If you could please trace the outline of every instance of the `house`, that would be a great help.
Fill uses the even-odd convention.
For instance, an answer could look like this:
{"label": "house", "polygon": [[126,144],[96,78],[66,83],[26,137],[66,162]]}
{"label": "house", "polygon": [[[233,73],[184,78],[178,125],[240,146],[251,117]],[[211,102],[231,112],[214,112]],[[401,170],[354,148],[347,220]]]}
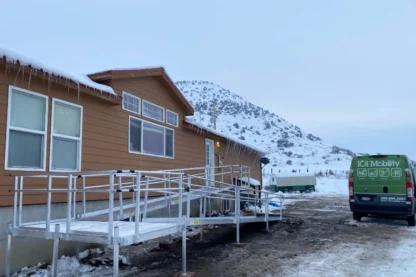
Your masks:
{"label": "house", "polygon": [[[163,68],[110,70],[83,76],[74,75],[63,70],[55,69],[12,51],[0,47],[0,208],[0,238],[6,234],[6,223],[11,221],[12,213],[14,181],[13,176],[32,173],[37,174],[53,172],[74,173],[82,171],[93,171],[123,169],[155,170],[225,165],[233,164],[250,166],[252,179],[261,180],[261,167],[260,158],[265,154],[264,150],[245,142],[223,134],[214,129],[204,127],[191,118],[195,110],[178,89]],[[43,195],[33,194],[24,198],[24,205],[36,205],[32,207],[42,207],[46,200]],[[66,202],[66,195],[58,195],[52,199],[54,203]],[[42,187],[46,184],[30,183],[24,186]],[[106,200],[105,196],[88,199],[90,200]],[[40,250],[37,259],[43,257]],[[0,249],[5,249],[2,244],[0,239]],[[4,254],[0,250],[0,261]],[[42,216],[36,212],[33,216]]]}

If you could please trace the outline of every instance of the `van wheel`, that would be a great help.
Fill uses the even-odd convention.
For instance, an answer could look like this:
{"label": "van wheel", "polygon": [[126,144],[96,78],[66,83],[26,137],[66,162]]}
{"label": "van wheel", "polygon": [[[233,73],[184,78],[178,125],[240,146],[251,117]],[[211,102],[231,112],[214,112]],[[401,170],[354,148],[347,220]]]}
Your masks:
{"label": "van wheel", "polygon": [[407,218],[408,224],[408,226],[412,226],[412,227],[416,226],[416,219],[415,221],[416,212],[415,214],[410,216]]}
{"label": "van wheel", "polygon": [[354,211],[353,215],[353,219],[360,222],[362,217],[362,215],[358,213],[355,213]]}

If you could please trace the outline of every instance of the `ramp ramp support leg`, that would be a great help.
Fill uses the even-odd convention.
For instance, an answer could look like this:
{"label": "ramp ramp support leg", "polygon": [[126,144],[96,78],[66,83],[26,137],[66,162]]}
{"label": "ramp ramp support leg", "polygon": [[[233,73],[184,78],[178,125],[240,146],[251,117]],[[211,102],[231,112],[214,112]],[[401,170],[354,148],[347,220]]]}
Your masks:
{"label": "ramp ramp support leg", "polygon": [[60,232],[60,225],[56,223],[55,228],[54,239],[53,248],[52,267],[51,277],[56,277],[57,275],[58,257],[59,248]]}
{"label": "ramp ramp support leg", "polygon": [[11,273],[11,249],[12,231],[12,226],[9,222],[8,227],[7,245],[6,260],[6,277],[9,277]]}
{"label": "ramp ramp support leg", "polygon": [[114,227],[113,247],[113,277],[118,277],[119,275],[119,227],[117,226]]}

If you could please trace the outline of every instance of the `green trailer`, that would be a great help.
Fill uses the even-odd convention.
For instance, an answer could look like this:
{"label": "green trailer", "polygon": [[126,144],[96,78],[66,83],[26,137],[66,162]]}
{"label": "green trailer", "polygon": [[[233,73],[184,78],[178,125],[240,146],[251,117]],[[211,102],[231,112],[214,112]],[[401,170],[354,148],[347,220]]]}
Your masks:
{"label": "green trailer", "polygon": [[300,175],[296,174],[290,175],[276,175],[272,174],[269,181],[271,190],[275,192],[286,192],[291,193],[295,191],[300,191],[301,193],[306,192],[314,192],[316,185],[316,176],[312,174],[308,175]]}

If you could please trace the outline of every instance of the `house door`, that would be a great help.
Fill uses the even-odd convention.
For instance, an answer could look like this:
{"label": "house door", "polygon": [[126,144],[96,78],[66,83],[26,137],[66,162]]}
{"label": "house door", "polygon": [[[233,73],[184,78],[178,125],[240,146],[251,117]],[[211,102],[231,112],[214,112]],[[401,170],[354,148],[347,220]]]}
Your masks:
{"label": "house door", "polygon": [[215,180],[215,175],[214,177],[215,171],[216,170],[212,167],[215,167],[214,154],[214,141],[209,139],[206,139],[205,142],[205,158],[207,170],[207,178],[206,185],[210,185],[212,186],[215,184],[211,181]]}

